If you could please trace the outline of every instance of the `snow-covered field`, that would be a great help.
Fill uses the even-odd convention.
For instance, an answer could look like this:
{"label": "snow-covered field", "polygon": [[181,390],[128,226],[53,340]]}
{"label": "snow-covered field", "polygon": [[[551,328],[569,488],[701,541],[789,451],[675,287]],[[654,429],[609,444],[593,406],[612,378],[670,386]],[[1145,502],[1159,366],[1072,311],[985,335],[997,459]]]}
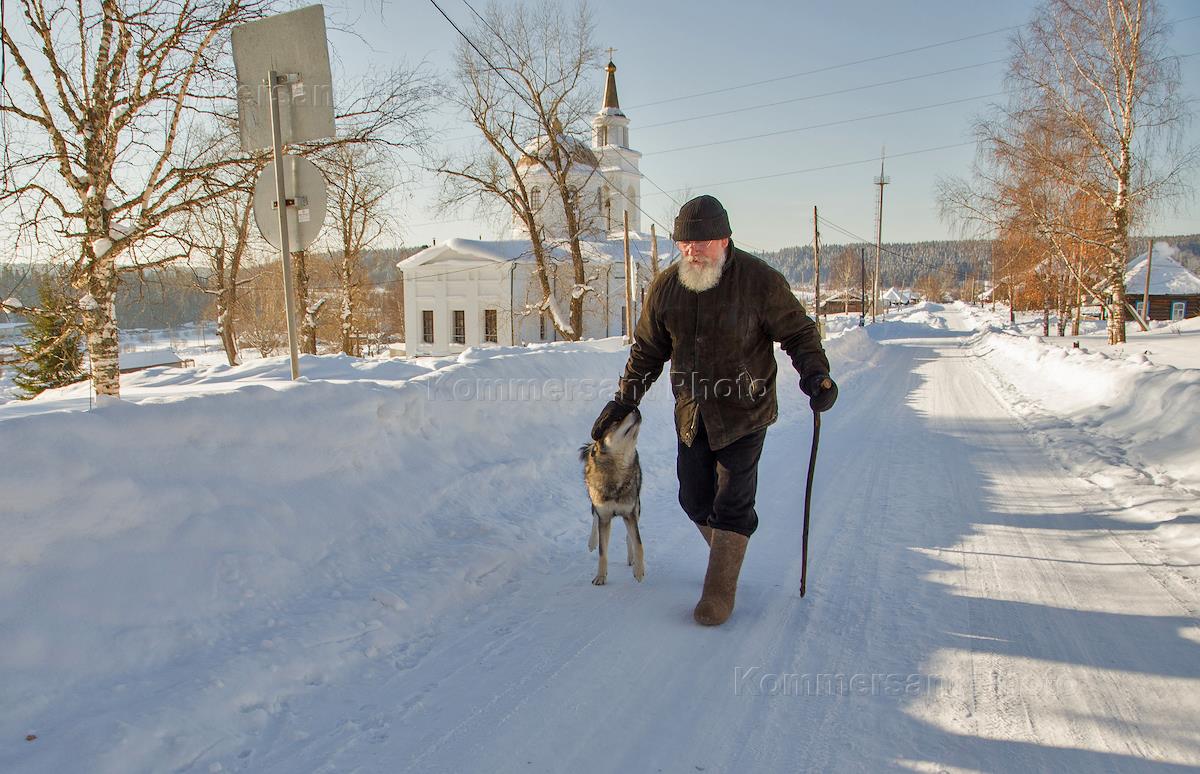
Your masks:
{"label": "snow-covered field", "polygon": [[593,588],[588,509],[576,454],[626,358],[619,339],[468,351],[458,358],[414,363],[306,356],[301,381],[290,382],[286,359],[148,371],[123,380],[124,403],[89,412],[81,386],[0,408],[0,772],[1018,771],[1184,770],[1200,764],[1200,444],[1187,442],[1200,416],[1200,354],[1181,352],[1171,367],[1124,354],[1070,351],[1001,328],[980,309],[919,304],[865,329],[831,320],[828,347],[842,398],[825,419],[815,496],[808,596],[798,599],[800,514],[812,419],[781,355],[781,419],[769,434],[760,472],[760,531],[751,542],[733,619],[714,630],[690,622],[704,570],[705,548],[676,503],[669,386],[661,379],[643,405],[645,583],[610,568],[609,586]]}

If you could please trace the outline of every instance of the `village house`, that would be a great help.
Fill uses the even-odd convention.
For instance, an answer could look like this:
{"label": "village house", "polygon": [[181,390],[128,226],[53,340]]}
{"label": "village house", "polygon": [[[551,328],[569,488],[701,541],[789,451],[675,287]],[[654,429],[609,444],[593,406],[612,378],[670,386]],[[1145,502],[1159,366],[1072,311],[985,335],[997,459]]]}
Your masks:
{"label": "village house", "polygon": [[[1126,293],[1128,302],[1147,320],[1178,320],[1200,316],[1200,278],[1181,265],[1176,258],[1178,249],[1165,242],[1154,243],[1152,258],[1144,253],[1130,262],[1126,276]],[[1146,289],[1147,269],[1150,277],[1149,294],[1149,315],[1145,315],[1143,305]]]}

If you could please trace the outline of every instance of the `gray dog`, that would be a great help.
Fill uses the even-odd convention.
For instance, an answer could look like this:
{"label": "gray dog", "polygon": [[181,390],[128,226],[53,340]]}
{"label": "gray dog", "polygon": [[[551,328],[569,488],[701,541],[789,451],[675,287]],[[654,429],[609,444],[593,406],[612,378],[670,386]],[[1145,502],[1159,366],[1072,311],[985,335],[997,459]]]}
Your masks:
{"label": "gray dog", "polygon": [[642,581],[645,575],[643,548],[638,525],[642,476],[636,445],[641,422],[640,412],[636,408],[608,431],[602,439],[580,447],[580,458],[584,466],[584,476],[592,506],[593,522],[589,545],[589,552],[599,547],[599,567],[592,584],[601,585],[606,583],[608,546],[612,518],[619,516],[624,520],[627,532],[627,560],[637,581]]}

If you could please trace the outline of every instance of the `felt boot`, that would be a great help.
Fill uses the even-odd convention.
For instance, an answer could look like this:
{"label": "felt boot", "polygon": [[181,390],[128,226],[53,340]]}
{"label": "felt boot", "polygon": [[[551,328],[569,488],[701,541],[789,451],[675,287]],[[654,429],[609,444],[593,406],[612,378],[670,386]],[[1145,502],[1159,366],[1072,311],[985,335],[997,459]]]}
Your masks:
{"label": "felt boot", "polygon": [[698,624],[713,626],[723,624],[733,612],[738,578],[748,542],[748,538],[738,533],[725,530],[713,529],[710,556],[701,598],[694,611],[694,618]]}

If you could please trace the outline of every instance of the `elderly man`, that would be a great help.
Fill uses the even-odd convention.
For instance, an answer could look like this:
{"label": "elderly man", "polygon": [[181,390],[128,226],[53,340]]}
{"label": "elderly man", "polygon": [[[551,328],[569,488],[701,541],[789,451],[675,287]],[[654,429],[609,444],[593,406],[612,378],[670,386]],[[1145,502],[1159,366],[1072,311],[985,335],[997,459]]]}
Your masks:
{"label": "elderly man", "polygon": [[734,247],[727,212],[715,197],[704,195],[683,204],[672,233],[682,257],[651,283],[616,397],[607,404],[593,426],[592,438],[598,440],[639,403],[669,359],[678,443],[679,502],[711,548],[701,599],[693,612],[697,623],[716,626],[726,621],[733,611],[737,582],[748,541],[758,525],[755,503],[758,465],[767,429],[777,418],[775,341],[780,343],[800,376],[800,385],[815,412],[829,410],[838,396],[814,321],[808,317],[781,273],[760,259]]}

